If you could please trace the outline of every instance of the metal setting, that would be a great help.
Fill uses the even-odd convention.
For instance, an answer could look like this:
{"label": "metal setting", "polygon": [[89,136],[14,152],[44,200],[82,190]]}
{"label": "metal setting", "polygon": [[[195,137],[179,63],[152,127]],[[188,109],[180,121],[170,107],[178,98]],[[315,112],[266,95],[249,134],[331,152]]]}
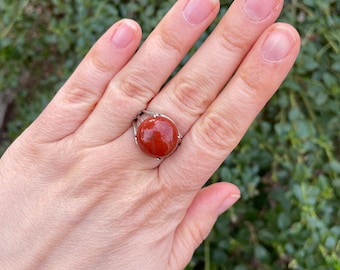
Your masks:
{"label": "metal setting", "polygon": [[[141,149],[143,151],[147,154],[153,156],[159,160],[163,158],[172,155],[180,144],[182,139],[182,136],[179,131],[173,120],[169,117],[163,114],[150,111],[146,110],[142,110],[144,111],[139,112],[133,122],[133,126],[134,138],[135,142]],[[144,142],[140,142],[138,138],[139,133],[139,127],[148,121],[156,122],[159,117],[161,122],[166,122],[173,130],[177,135],[174,142],[170,142],[170,149],[168,149],[164,155],[157,155],[154,153],[149,151],[148,147],[143,145]],[[153,150],[157,151],[157,147],[161,144],[161,148],[164,147],[164,143],[157,138],[152,141],[148,141],[149,145],[151,143]],[[160,132],[157,132],[159,137]],[[154,138],[154,135],[151,137]],[[151,120],[154,119],[154,121]]]}

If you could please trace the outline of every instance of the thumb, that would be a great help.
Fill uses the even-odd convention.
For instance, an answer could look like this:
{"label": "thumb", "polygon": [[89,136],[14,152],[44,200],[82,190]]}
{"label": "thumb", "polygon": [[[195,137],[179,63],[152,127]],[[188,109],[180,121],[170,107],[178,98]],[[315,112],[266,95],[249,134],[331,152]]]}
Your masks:
{"label": "thumb", "polygon": [[169,269],[184,269],[189,262],[192,256],[194,251],[208,235],[215,223],[219,215],[231,207],[240,197],[240,191],[236,186],[230,183],[223,182],[219,182],[204,188],[198,193],[189,207],[182,221],[177,228],[174,237],[172,249],[169,260]]}

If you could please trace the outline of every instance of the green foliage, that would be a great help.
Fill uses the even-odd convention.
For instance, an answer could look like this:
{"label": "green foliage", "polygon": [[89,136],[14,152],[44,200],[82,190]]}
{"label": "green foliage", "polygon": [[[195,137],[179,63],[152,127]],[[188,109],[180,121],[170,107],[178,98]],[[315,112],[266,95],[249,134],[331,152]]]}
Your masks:
{"label": "green foliage", "polygon": [[[340,195],[340,5],[337,0],[291,0],[286,2],[280,21],[289,22],[297,27],[302,37],[302,48],[297,63],[279,91],[261,113],[238,147],[211,178],[210,183],[218,181],[231,181],[241,188],[242,198],[229,212],[221,216],[209,237],[198,249],[187,269],[234,269],[238,270],[259,269],[340,269],[340,209],[338,205]],[[96,39],[114,22],[124,17],[134,18],[143,26],[145,38],[175,1],[163,1],[149,0],[131,1],[50,0],[46,1],[30,0],[11,1],[3,0],[0,4],[1,21],[0,42],[0,91],[10,90],[16,93],[16,106],[9,113],[0,150],[16,137],[38,114],[62,83],[67,78]],[[201,38],[183,61],[182,65],[211,31],[212,26]],[[225,12],[231,1],[222,1],[222,8],[218,20]]]}

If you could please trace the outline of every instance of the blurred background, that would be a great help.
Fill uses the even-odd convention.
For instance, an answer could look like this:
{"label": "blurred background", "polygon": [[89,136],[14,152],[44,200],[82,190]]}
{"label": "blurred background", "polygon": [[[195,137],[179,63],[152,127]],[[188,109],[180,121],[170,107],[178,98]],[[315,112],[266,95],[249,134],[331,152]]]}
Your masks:
{"label": "blurred background", "polygon": [[[296,64],[279,91],[260,114],[240,144],[208,182],[231,181],[241,188],[242,198],[229,212],[221,216],[207,240],[199,247],[187,269],[200,269],[204,270],[225,269],[245,270],[252,269],[289,269],[328,270],[340,269],[340,72],[340,2],[336,0],[287,0],[280,21],[291,23],[298,29],[302,37],[302,49]],[[118,20],[126,17],[134,19],[142,25],[145,39],[175,1],[139,0],[120,1],[116,0],[43,0],[0,0],[0,156],[7,146],[34,120],[58,89],[66,80],[92,45],[108,27]],[[181,63],[182,66],[204,40],[233,1],[221,1],[221,12],[215,22],[202,36]]]}

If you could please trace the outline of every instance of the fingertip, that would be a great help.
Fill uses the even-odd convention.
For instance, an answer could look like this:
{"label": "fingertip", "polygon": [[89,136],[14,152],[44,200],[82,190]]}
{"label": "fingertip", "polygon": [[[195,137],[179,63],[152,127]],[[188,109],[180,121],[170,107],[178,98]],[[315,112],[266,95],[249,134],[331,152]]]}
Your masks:
{"label": "fingertip", "polygon": [[[115,72],[110,76],[110,80],[115,73],[121,69],[131,57],[138,47],[141,40],[142,34],[141,28],[138,23],[131,19],[122,19],[111,26],[97,41],[94,45],[90,50],[83,63],[87,61],[95,63],[95,68],[97,67],[101,70],[106,72],[107,71],[111,73],[113,69]],[[88,70],[88,67],[85,68]]]}
{"label": "fingertip", "polygon": [[262,58],[265,62],[274,63],[281,62],[286,58],[291,55],[296,56],[300,46],[300,38],[299,34],[296,29],[292,26],[288,24],[284,23],[276,23],[269,31],[262,45],[261,50],[261,54]]}
{"label": "fingertip", "polygon": [[219,182],[208,186],[204,188],[200,191],[191,205],[190,210],[196,213],[209,212],[213,215],[216,215],[213,213],[217,213],[217,216],[224,212],[228,209],[241,197],[241,193],[239,188],[235,185],[231,183],[227,182]]}
{"label": "fingertip", "polygon": [[235,193],[229,193],[220,204],[217,209],[217,215],[220,215],[226,211],[231,207],[239,200],[241,196],[239,192]]}
{"label": "fingertip", "polygon": [[241,192],[239,188],[234,184],[230,182],[218,182],[220,183],[216,183],[215,185],[219,185],[219,189],[225,190],[223,191],[226,193],[238,194],[240,197]]}
{"label": "fingertip", "polygon": [[215,195],[211,196],[214,197],[216,201],[216,205],[215,209],[218,216],[229,209],[231,207],[239,200],[241,196],[241,192],[239,188],[235,185],[231,183],[227,182],[221,182],[211,185],[211,188],[215,190]]}
{"label": "fingertip", "polygon": [[113,30],[113,35],[112,33],[111,40],[112,46],[119,49],[123,49],[130,45],[133,41],[140,41],[141,37],[141,33],[142,33],[140,25],[135,21],[131,19],[122,19],[122,20],[118,22],[115,26]]}

